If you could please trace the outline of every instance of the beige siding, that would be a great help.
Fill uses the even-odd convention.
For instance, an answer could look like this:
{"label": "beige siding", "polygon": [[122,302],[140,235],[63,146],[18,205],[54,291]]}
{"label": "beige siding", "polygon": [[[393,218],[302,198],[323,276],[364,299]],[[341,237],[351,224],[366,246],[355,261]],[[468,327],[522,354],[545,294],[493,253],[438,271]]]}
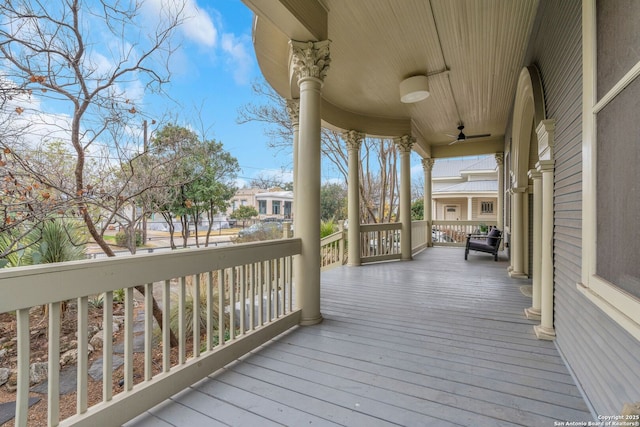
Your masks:
{"label": "beige siding", "polygon": [[602,415],[620,414],[623,403],[639,401],[640,363],[637,356],[640,352],[640,344],[578,292],[575,285],[581,280],[581,228],[582,222],[581,203],[582,199],[581,122],[582,57],[581,52],[581,2],[577,0],[545,1],[541,3],[539,20],[541,27],[532,35],[531,61],[539,67],[544,86],[547,117],[556,120],[554,209],[555,225],[554,245],[555,321],[558,348],[563,354],[596,412]]}

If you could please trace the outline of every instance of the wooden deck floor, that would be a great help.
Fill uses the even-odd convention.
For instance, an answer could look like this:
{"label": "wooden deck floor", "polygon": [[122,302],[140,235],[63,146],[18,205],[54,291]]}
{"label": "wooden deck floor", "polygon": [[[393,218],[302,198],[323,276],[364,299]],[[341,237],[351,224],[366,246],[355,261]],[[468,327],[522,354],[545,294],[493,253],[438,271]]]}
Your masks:
{"label": "wooden deck floor", "polygon": [[409,426],[553,426],[555,421],[590,421],[592,417],[553,344],[535,339],[531,322],[524,318],[522,310],[532,302],[518,290],[525,282],[507,277],[505,261],[495,262],[486,254],[471,254],[468,263],[464,261],[462,248],[431,248],[416,256],[413,262],[396,262],[333,269],[322,274],[322,312],[325,319],[321,325],[294,329],[218,373],[194,385],[127,424],[131,426],[208,426],[335,425],[358,426],[400,425]]}

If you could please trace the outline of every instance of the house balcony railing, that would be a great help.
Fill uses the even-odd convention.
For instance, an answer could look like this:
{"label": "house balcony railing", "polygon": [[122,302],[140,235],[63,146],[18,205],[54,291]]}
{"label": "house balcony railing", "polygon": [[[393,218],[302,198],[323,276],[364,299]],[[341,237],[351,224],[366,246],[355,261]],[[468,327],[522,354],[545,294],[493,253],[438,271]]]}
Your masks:
{"label": "house balcony railing", "polygon": [[497,221],[452,221],[434,220],[432,223],[432,238],[434,246],[465,246],[466,242],[466,238],[468,234],[482,234],[481,230],[485,225],[487,228],[497,226]]}
{"label": "house balcony railing", "polygon": [[[285,239],[225,247],[185,250],[149,255],[128,256],[0,270],[0,313],[15,312],[17,326],[14,338],[17,342],[17,378],[15,426],[28,425],[30,349],[33,321],[29,318],[44,305],[48,310],[48,425],[120,425],[276,336],[299,323],[300,311],[293,308],[292,257],[301,251],[301,239]],[[102,401],[90,406],[87,395],[89,348],[88,311],[95,298],[101,298],[103,337],[112,337],[114,333],[114,295],[124,294],[122,309],[124,316],[124,371],[121,391],[114,394],[113,344],[111,339],[103,340]],[[77,313],[77,395],[76,414],[60,421],[61,306],[71,300]],[[134,338],[140,338],[140,328],[143,335],[144,372],[134,375]],[[153,295],[160,300],[162,333],[154,336]],[[177,346],[170,347],[170,314],[178,309]],[[134,289],[144,291],[144,300],[134,299]],[[195,326],[191,335],[186,332],[190,323]],[[161,363],[156,359],[161,352]]]}
{"label": "house balcony railing", "polygon": [[343,228],[341,230],[321,239],[321,269],[324,270],[334,267],[346,264],[347,260],[346,241],[347,233]]}

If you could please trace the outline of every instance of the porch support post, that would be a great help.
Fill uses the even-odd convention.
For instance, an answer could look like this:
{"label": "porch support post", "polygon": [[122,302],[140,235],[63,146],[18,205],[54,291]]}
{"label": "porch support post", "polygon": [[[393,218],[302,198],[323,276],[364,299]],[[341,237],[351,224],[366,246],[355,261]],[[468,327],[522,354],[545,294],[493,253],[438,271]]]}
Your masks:
{"label": "porch support post", "polygon": [[427,222],[427,247],[433,247],[432,235],[432,226],[433,222],[432,211],[432,171],[434,163],[434,159],[430,158],[423,158],[422,163],[424,174],[424,198],[423,203],[424,207],[423,212],[423,220]]}
{"label": "porch support post", "polygon": [[533,249],[532,306],[525,309],[525,314],[528,319],[535,320],[540,319],[541,311],[541,267],[542,211],[542,189],[541,174],[536,170],[530,170],[528,173],[533,182],[534,203],[533,210]]}
{"label": "porch support post", "polygon": [[399,204],[401,228],[401,260],[412,260],[411,222],[411,197],[410,158],[411,149],[415,141],[415,139],[407,134],[399,138],[395,138],[394,141],[400,153],[401,159],[401,175]]}
{"label": "porch support post", "polygon": [[295,230],[302,243],[301,253],[297,258],[294,267],[296,271],[295,292],[296,306],[302,309],[300,325],[313,325],[322,321],[320,310],[320,195],[321,169],[321,88],[329,66],[329,40],[317,42],[306,42],[290,41],[291,53],[290,58],[292,71],[297,80],[300,90],[299,144],[298,155],[299,163],[304,165],[304,172],[299,170],[298,177],[299,201],[297,211],[298,217],[296,223]]}
{"label": "porch support post", "polygon": [[348,266],[357,266],[361,265],[360,232],[359,173],[360,155],[359,157],[361,143],[366,134],[351,130],[342,134],[346,143],[348,154],[348,220],[349,224],[348,229]]}
{"label": "porch support post", "polygon": [[[504,211],[503,213],[504,205],[504,153],[496,153],[495,158],[498,169],[498,186],[497,209],[497,227],[500,231],[504,233]],[[504,240],[501,240],[501,249],[504,245]]]}
{"label": "porch support post", "polygon": [[468,221],[472,221],[473,219],[473,197],[469,196],[468,198],[467,196],[467,219]]}
{"label": "porch support post", "polygon": [[555,120],[543,120],[537,127],[539,154],[539,161],[536,165],[537,170],[542,173],[542,234],[541,257],[541,324],[533,328],[539,339],[551,340],[555,339],[554,318],[554,288],[553,265],[554,193],[554,155],[553,151],[555,124]]}
{"label": "porch support post", "polygon": [[527,276],[524,271],[524,260],[523,235],[524,231],[523,216],[523,201],[526,188],[512,188],[512,208],[511,239],[510,245],[511,249],[511,265],[509,268],[509,273],[510,277],[521,278],[526,278]]}
{"label": "porch support post", "polygon": [[[299,162],[298,158],[299,144],[299,115],[300,103],[299,99],[288,99],[286,102],[286,106],[291,122],[293,129],[293,197],[293,207],[292,218],[294,222],[297,218],[297,211],[299,192],[298,187],[299,179]],[[295,226],[294,228],[294,235],[295,233]]]}

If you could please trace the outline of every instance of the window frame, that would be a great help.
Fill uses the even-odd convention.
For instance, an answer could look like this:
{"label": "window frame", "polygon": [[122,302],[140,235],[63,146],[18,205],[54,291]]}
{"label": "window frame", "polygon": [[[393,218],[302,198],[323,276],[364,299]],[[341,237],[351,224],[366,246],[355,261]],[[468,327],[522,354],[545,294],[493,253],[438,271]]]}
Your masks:
{"label": "window frame", "polygon": [[583,139],[582,153],[583,171],[582,210],[583,214],[582,247],[582,264],[581,281],[576,287],[593,303],[601,309],[622,327],[640,341],[640,299],[604,279],[596,274],[597,248],[597,218],[596,214],[597,202],[596,192],[597,168],[597,114],[628,86],[640,76],[640,60],[598,101],[597,95],[597,17],[596,0],[583,0],[583,45]]}
{"label": "window frame", "polygon": [[266,215],[267,211],[267,201],[265,200],[258,200],[258,210],[259,214],[261,214]]}

